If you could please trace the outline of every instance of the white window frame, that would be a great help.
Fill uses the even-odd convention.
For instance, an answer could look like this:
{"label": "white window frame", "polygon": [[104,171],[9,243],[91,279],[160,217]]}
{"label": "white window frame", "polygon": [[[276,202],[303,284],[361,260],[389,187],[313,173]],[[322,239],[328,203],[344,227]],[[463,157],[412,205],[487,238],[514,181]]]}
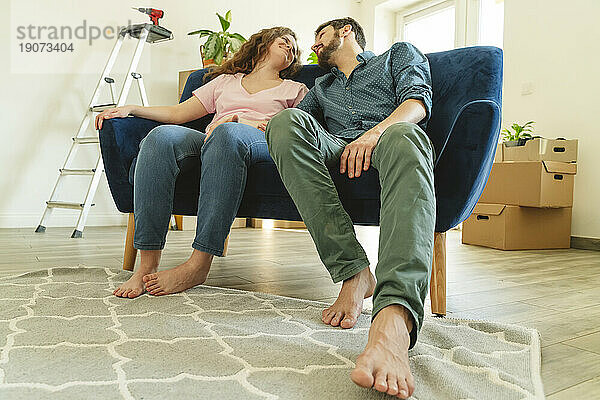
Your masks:
{"label": "white window frame", "polygon": [[404,41],[404,26],[408,23],[440,11],[450,7],[455,7],[455,33],[454,48],[477,45],[479,33],[479,22],[480,0],[426,0],[415,3],[408,7],[395,11],[396,23],[395,29],[396,33],[394,41]]}
{"label": "white window frame", "polygon": [[[472,45],[479,45],[479,30],[481,21],[480,18],[480,8],[481,0],[469,0],[474,3],[472,6],[472,11],[471,11],[473,19],[472,24],[471,23],[474,36],[472,41]],[[500,0],[504,3],[505,3],[505,0]],[[505,6],[505,4],[502,5]]]}

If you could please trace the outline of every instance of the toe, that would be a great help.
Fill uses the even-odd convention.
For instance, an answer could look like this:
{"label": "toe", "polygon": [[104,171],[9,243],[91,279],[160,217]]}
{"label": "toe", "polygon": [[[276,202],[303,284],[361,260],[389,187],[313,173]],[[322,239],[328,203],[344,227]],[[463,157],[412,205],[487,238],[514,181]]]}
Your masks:
{"label": "toe", "polygon": [[378,373],[375,378],[374,386],[373,387],[377,390],[381,392],[385,392],[388,390],[387,379],[385,374],[383,373]]}
{"label": "toe", "polygon": [[138,289],[134,289],[130,291],[128,295],[129,298],[134,298],[140,295],[140,290]]}
{"label": "toe", "polygon": [[331,321],[331,326],[339,326],[340,320],[341,320],[343,315],[342,312],[337,312]]}
{"label": "toe", "polygon": [[398,379],[397,377],[392,375],[388,375],[387,380],[388,389],[386,393],[390,395],[394,396],[398,394]]}
{"label": "toe", "polygon": [[356,324],[358,317],[354,314],[346,314],[346,315],[340,325],[342,328],[347,329],[351,328]]}
{"label": "toe", "polygon": [[115,292],[115,294],[117,297],[121,297],[122,293],[123,293],[123,289],[119,287]]}
{"label": "toe", "polygon": [[150,283],[147,283],[145,286],[146,290],[151,291],[149,290],[153,290],[159,287],[158,283],[154,282]]}
{"label": "toe", "polygon": [[122,297],[128,297],[130,292],[131,292],[131,289],[127,289],[122,293]]}
{"label": "toe", "polygon": [[155,273],[151,273],[153,274],[148,274],[143,276],[142,280],[147,283],[148,282],[151,280],[153,280],[157,279],[157,274]]}
{"label": "toe", "polygon": [[159,291],[154,295],[158,296],[162,296],[168,294],[167,292],[161,290]]}
{"label": "toe", "polygon": [[356,367],[351,373],[351,378],[354,383],[362,387],[369,388],[373,387],[374,379],[372,374],[369,370],[362,367]]}
{"label": "toe", "polygon": [[408,395],[410,396],[414,393],[415,387],[414,377],[409,373],[408,377],[406,379],[407,387],[408,391]]}
{"label": "toe", "polygon": [[324,318],[323,321],[324,323],[329,325],[331,322],[331,321],[335,314],[336,313],[332,311],[330,309]]}
{"label": "toe", "polygon": [[414,383],[412,383],[412,385],[408,383],[408,379],[405,379],[402,378],[398,379],[398,397],[403,398],[401,399],[406,399],[410,397],[414,391]]}

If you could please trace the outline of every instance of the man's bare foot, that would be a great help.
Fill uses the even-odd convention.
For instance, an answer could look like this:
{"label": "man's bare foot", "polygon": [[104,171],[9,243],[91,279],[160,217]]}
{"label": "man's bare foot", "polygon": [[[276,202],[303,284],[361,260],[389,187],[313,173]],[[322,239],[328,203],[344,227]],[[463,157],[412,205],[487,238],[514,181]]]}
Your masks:
{"label": "man's bare foot", "polygon": [[363,300],[373,295],[376,281],[369,268],[367,267],[352,277],[344,281],[338,297],[332,306],[326,309],[322,313],[322,321],[326,324],[333,326],[340,326],[345,329],[351,328],[356,324],[358,317],[362,311],[363,304]]}
{"label": "man's bare foot", "polygon": [[149,273],[156,272],[156,268],[144,268],[140,267],[137,271],[134,272],[130,279],[123,283],[118,288],[114,290],[113,295],[118,297],[129,298],[134,298],[139,296],[145,292],[143,277]]}
{"label": "man's bare foot", "polygon": [[351,373],[351,378],[353,382],[362,387],[369,388],[373,387],[378,391],[404,399],[408,398],[413,394],[415,386],[414,379],[409,368],[408,350],[410,343],[410,337],[409,333],[413,328],[413,321],[410,312],[401,305],[391,305],[382,309],[375,317],[370,328],[368,342],[365,349],[357,359],[355,368]]}
{"label": "man's bare foot", "polygon": [[172,269],[146,275],[142,278],[146,289],[150,294],[159,296],[169,294],[178,293],[205,282],[210,268],[210,262],[208,265],[204,264],[199,265],[190,258],[189,260]]}

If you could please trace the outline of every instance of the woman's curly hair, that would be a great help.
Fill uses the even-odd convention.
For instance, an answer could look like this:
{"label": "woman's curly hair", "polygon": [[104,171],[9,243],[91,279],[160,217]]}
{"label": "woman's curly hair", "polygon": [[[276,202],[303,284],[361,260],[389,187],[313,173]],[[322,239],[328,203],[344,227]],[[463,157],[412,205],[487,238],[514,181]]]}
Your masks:
{"label": "woman's curly hair", "polygon": [[[233,57],[219,66],[210,67],[209,71],[204,76],[205,80],[212,79],[222,74],[235,74],[241,72],[247,74],[251,72],[258,63],[264,60],[268,53],[270,45],[278,38],[286,35],[290,35],[297,41],[295,33],[290,29],[286,27],[272,27],[274,28],[263,29],[251,36],[240,48]],[[296,46],[296,51],[293,62],[285,69],[279,72],[279,76],[283,79],[293,76],[299,72],[302,67],[300,60],[300,51]]]}

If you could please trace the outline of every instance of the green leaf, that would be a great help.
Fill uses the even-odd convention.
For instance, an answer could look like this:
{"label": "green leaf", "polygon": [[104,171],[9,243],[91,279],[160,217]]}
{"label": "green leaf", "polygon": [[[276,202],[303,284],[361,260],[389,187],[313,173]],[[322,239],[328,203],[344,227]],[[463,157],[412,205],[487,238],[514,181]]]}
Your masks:
{"label": "green leaf", "polygon": [[217,65],[221,65],[224,56],[224,52],[222,47],[221,47],[217,49],[217,52],[214,57],[214,61]]}
{"label": "green leaf", "polygon": [[233,53],[237,52],[240,48],[244,42],[239,39],[236,37],[230,36],[225,39],[227,40],[230,51]]}
{"label": "green leaf", "polygon": [[509,140],[512,141],[522,139],[531,139],[533,136],[528,132],[533,132],[532,126],[533,128],[534,121],[529,121],[523,125],[519,125],[518,123],[513,123],[511,126],[512,130],[514,130],[514,134],[510,129],[503,129],[501,132],[505,141]]}
{"label": "green leaf", "polygon": [[225,19],[229,22],[231,22],[232,18],[231,20],[231,10],[228,10],[225,15]]}
{"label": "green leaf", "polygon": [[219,35],[216,33],[212,33],[208,38],[208,39],[204,45],[204,57],[207,59],[214,59],[220,49],[222,51]]}
{"label": "green leaf", "polygon": [[318,58],[315,52],[311,52],[307,59],[307,62],[310,64],[318,64]]}
{"label": "green leaf", "polygon": [[200,35],[200,37],[206,36],[215,32],[212,32],[214,31],[203,29],[195,31],[192,32],[189,32],[188,35]]}
{"label": "green leaf", "polygon": [[219,13],[216,13],[220,21],[220,22],[223,32],[227,31],[227,30],[230,26],[230,22],[226,19],[222,17]]}
{"label": "green leaf", "polygon": [[229,36],[237,39],[241,41],[242,43],[247,41],[241,34],[237,33],[231,33],[233,34],[228,34]]}

